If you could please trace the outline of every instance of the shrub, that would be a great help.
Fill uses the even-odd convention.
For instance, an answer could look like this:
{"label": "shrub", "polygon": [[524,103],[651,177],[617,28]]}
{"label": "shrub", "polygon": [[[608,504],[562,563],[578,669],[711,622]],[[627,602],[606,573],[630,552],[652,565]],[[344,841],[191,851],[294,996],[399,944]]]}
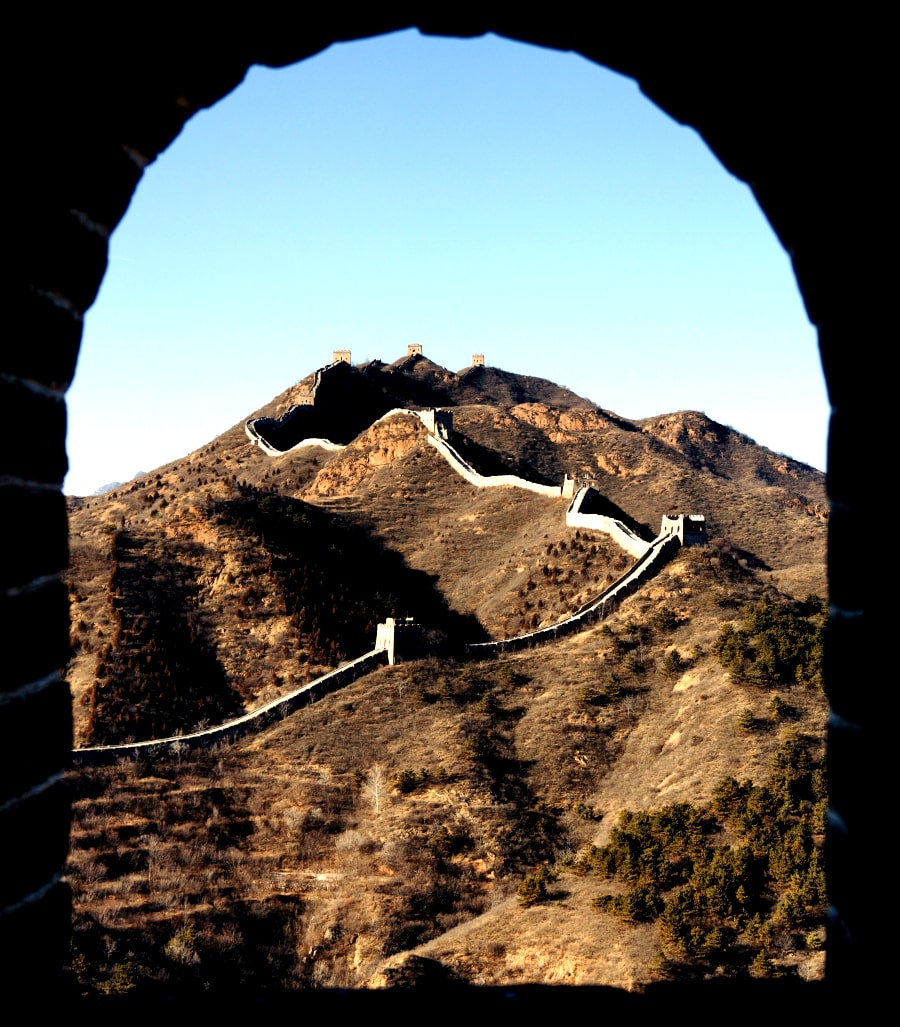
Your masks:
{"label": "shrub", "polygon": [[664,907],[658,890],[652,885],[640,882],[624,894],[616,895],[607,894],[596,896],[590,904],[593,909],[609,913],[618,919],[629,923],[648,922],[657,918]]}
{"label": "shrub", "polygon": [[615,672],[610,672],[603,684],[603,693],[606,698],[611,699],[616,699],[622,694],[621,680],[620,676]]}
{"label": "shrub", "polygon": [[440,859],[448,859],[458,848],[458,842],[445,825],[441,825],[430,838],[429,845],[430,849],[435,856]]}
{"label": "shrub", "polygon": [[662,670],[664,675],[671,678],[680,675],[688,668],[689,664],[681,655],[677,649],[673,649],[665,655],[662,664]]}
{"label": "shrub", "polygon": [[599,819],[595,812],[594,808],[589,806],[585,803],[580,801],[574,803],[572,808],[574,813],[581,819],[587,821],[594,821]]}
{"label": "shrub", "polygon": [[673,964],[666,956],[664,950],[660,948],[657,952],[649,967],[650,973],[654,978],[664,980],[669,979],[675,976],[675,968]]}
{"label": "shrub", "polygon": [[676,613],[668,607],[662,607],[656,612],[651,621],[652,626],[657,630],[665,632],[671,631],[678,627],[680,623],[680,619]]}
{"label": "shrub", "polygon": [[820,603],[810,602],[817,597],[810,597],[805,604],[788,605],[775,602],[765,594],[759,602],[751,606],[740,630],[728,623],[723,627],[713,646],[713,651],[736,682],[746,681],[765,687],[797,683],[822,689],[821,665],[825,619]]}
{"label": "shrub", "polygon": [[200,959],[196,949],[197,935],[195,927],[191,924],[187,924],[184,928],[176,933],[165,946],[164,950],[167,957],[173,961],[187,965],[199,963]]}
{"label": "shrub", "polygon": [[504,664],[497,670],[497,677],[502,684],[508,687],[514,687],[518,682],[518,676],[512,666],[508,664]]}
{"label": "shrub", "polygon": [[738,716],[737,721],[738,728],[745,732],[751,732],[755,730],[757,726],[756,718],[752,709],[747,707],[742,710]]}
{"label": "shrub", "polygon": [[465,737],[462,744],[463,753],[469,760],[484,762],[489,761],[495,754],[493,735],[489,732],[483,731],[477,731]]}
{"label": "shrub", "polygon": [[492,692],[488,691],[483,694],[479,701],[478,706],[479,712],[487,716],[492,717],[496,715],[500,709],[500,704]]}
{"label": "shrub", "polygon": [[546,899],[548,894],[548,886],[556,877],[546,866],[541,866],[534,874],[527,877],[522,881],[517,890],[519,905],[524,908],[528,908]]}
{"label": "shrub", "polygon": [[137,986],[138,980],[138,969],[136,963],[128,961],[116,965],[109,979],[98,987],[100,991],[108,995],[127,993]]}
{"label": "shrub", "polygon": [[768,710],[772,719],[775,721],[783,720],[787,715],[788,711],[788,706],[777,693],[774,693],[771,698],[768,704]]}
{"label": "shrub", "polygon": [[417,773],[417,772],[411,769],[403,769],[393,774],[390,781],[391,787],[402,794],[408,794],[413,791],[428,779],[428,773],[424,769]]}
{"label": "shrub", "polygon": [[622,665],[625,670],[632,674],[641,674],[651,666],[650,661],[646,660],[642,652],[636,650],[627,653],[623,661]]}

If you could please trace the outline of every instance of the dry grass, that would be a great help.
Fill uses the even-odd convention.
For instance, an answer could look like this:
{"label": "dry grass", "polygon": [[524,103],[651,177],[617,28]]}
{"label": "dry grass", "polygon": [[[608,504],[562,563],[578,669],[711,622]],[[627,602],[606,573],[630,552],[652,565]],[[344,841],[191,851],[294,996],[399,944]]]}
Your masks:
{"label": "dry grass", "polygon": [[[648,981],[656,942],[653,926],[627,927],[589,908],[597,885],[562,876],[546,905],[520,910],[513,895],[520,880],[542,862],[554,863],[590,842],[601,843],[620,808],[651,808],[678,800],[705,802],[724,773],[763,778],[782,729],[775,724],[749,735],[736,729],[737,713],[751,701],[764,721],[768,695],[731,684],[709,655],[675,678],[660,670],[666,651],[707,648],[732,611],[709,602],[710,554],[686,554],[608,621],[584,634],[500,661],[466,664],[432,660],[387,667],[239,745],[153,767],[130,764],[73,775],[75,821],[69,874],[76,897],[76,946],[90,969],[85,978],[102,984],[129,955],[146,985],[178,990],[245,982],[249,988],[376,985],[405,952],[426,954],[472,983],[551,981],[639,986]],[[824,699],[796,687],[785,694],[795,722],[807,736],[823,738]],[[617,667],[622,693],[608,702],[585,701],[582,694]],[[627,670],[625,657],[644,627],[644,669]],[[661,608],[674,607],[682,622],[670,631],[649,628]],[[730,586],[750,599],[761,586],[747,573]],[[404,769],[417,781],[405,795],[389,784]],[[370,783],[377,767],[383,774],[377,810]],[[594,811],[593,821],[576,814],[579,805]],[[486,739],[485,751],[472,750],[472,738]]]}

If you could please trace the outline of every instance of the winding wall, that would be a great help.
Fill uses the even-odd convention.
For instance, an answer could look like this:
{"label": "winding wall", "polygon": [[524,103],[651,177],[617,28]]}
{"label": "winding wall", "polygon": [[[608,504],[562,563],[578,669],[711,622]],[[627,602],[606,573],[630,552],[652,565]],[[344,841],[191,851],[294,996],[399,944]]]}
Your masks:
{"label": "winding wall", "polygon": [[[302,448],[314,446],[331,451],[342,449],[342,445],[333,443],[326,439],[308,438],[285,450],[280,450],[273,446],[261,436],[256,426],[259,421],[266,420],[273,421],[273,418],[255,418],[245,422],[245,433],[249,440],[270,456],[276,456]],[[315,405],[315,397],[324,375],[346,361],[338,360],[316,370],[312,386],[308,394],[312,401],[311,405]],[[296,404],[276,421],[283,423],[298,408]]]}
{"label": "winding wall", "polygon": [[570,527],[600,531],[610,535],[617,544],[635,558],[639,558],[645,555],[653,544],[639,537],[621,521],[606,515],[581,513],[581,509],[593,489],[585,486],[579,489],[575,495],[566,513],[566,524]]}
{"label": "winding wall", "polygon": [[[392,659],[387,636],[379,627],[374,650],[251,712],[217,726],[179,736],[134,743],[74,749],[72,762],[82,765],[106,765],[122,758],[165,756],[237,740],[346,685]],[[554,640],[583,629],[605,616],[669,560],[682,545],[677,535],[665,534],[648,543],[639,537],[621,521],[605,515],[582,513],[582,508],[592,489],[582,486],[575,495],[566,512],[566,526],[604,532],[638,561],[589,605],[563,621],[508,639],[468,644],[465,651],[476,656],[520,650]],[[418,417],[428,430],[428,441],[458,474],[475,487],[517,487],[551,498],[560,498],[564,489],[532,482],[514,475],[485,476],[478,473],[446,440],[444,427],[436,423],[434,412],[394,408],[372,423],[377,423],[398,415]],[[347,447],[322,439],[306,439],[282,452],[269,445],[256,431],[254,420],[245,425],[248,439],[272,456],[304,447],[318,446],[335,452]],[[317,370],[313,394],[323,374],[336,364]]]}
{"label": "winding wall", "polygon": [[473,643],[466,646],[466,651],[473,655],[483,655],[520,650],[551,641],[584,629],[592,623],[603,618],[628,596],[634,593],[646,579],[656,574],[666,562],[670,560],[681,547],[680,541],[674,536],[658,537],[632,567],[588,606],[563,621],[508,639],[479,643]]}
{"label": "winding wall", "polygon": [[[511,474],[491,476],[482,475],[458,453],[442,435],[434,430],[433,413],[405,408],[393,408],[373,421],[373,426],[397,415],[417,417],[428,430],[428,441],[444,458],[453,469],[475,487],[515,487],[556,499],[562,495],[562,487],[539,484]],[[301,448],[316,446],[332,452],[344,449],[345,445],[337,444],[325,439],[309,438],[286,450],[279,450],[266,441],[259,433],[254,419],[245,424],[245,433],[252,443],[271,456],[278,456]],[[311,392],[314,396],[322,374],[335,364],[316,371],[316,384]]]}
{"label": "winding wall", "polygon": [[284,696],[278,698],[251,712],[217,726],[187,734],[142,742],[82,748],[73,751],[72,755],[74,764],[92,766],[109,765],[123,758],[149,758],[182,753],[191,749],[206,748],[221,742],[232,742],[256,731],[346,685],[389,661],[386,646],[373,650]]}
{"label": "winding wall", "polygon": [[511,474],[491,476],[482,476],[444,439],[429,432],[428,441],[445,459],[451,467],[471,484],[478,488],[503,486],[520,488],[552,498],[559,498],[562,494],[561,487],[535,483]]}

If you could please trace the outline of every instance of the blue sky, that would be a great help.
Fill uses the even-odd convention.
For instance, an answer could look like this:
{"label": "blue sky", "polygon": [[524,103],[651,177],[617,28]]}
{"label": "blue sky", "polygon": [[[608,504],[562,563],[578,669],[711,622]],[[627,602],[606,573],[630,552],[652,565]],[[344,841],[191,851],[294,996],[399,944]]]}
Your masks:
{"label": "blue sky", "polygon": [[184,455],[219,434],[326,361],[334,348],[351,348],[354,362],[377,357],[391,362],[418,341],[430,359],[458,371],[479,351],[490,365],[551,379],[628,418],[697,408],[777,451],[824,468],[827,405],[816,345],[788,261],[747,187],[725,172],[696,133],[673,122],[641,95],[635,83],[577,57],[488,37],[474,40],[433,39],[412,31],[340,46],[285,70],[254,68],[236,91],[209,111],[200,112],[147,172],[111,244],[109,269],[98,300],[88,313],[76,380],[69,394],[69,493],[82,494]]}

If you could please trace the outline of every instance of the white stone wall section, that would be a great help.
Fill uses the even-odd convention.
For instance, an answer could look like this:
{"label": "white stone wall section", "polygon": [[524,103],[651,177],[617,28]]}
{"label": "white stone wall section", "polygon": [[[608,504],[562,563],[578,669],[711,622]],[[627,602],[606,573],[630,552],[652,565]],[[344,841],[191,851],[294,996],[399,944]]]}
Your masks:
{"label": "white stone wall section", "polygon": [[219,725],[192,733],[135,743],[90,747],[73,750],[73,762],[77,765],[110,765],[119,759],[148,758],[175,754],[197,748],[205,748],[223,742],[232,742],[246,735],[262,729],[299,708],[317,700],[388,662],[388,650],[382,645],[328,673],[319,677],[288,694],[271,701],[253,711]]}
{"label": "white stone wall section", "polygon": [[611,536],[618,545],[635,558],[640,558],[649,550],[652,544],[639,537],[620,520],[605,515],[581,513],[581,508],[591,490],[587,487],[583,487],[578,490],[566,513],[566,524],[570,527],[602,532]]}

